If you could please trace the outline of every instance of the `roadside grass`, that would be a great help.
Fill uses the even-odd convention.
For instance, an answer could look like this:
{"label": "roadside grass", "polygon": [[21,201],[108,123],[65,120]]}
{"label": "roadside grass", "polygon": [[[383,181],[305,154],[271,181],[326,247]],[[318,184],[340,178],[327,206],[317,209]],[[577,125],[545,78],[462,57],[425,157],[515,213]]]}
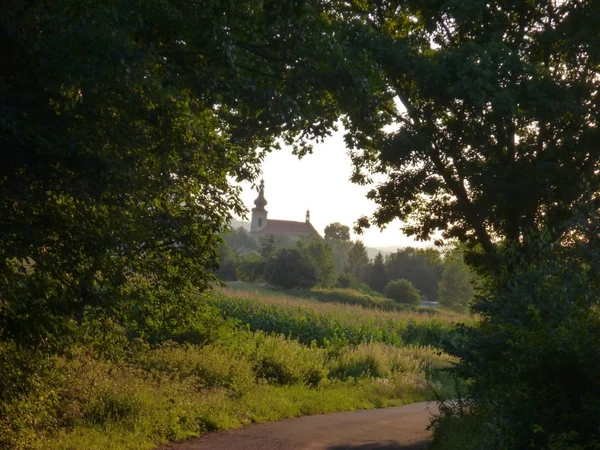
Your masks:
{"label": "roadside grass", "polygon": [[[441,350],[441,343],[452,339],[452,324],[469,319],[465,316],[414,311],[391,311],[285,296],[266,295],[225,289],[213,291],[199,296],[202,312],[190,320],[189,329],[163,330],[150,340],[144,339],[132,329],[118,328],[104,330],[105,340],[80,344],[60,354],[42,360],[24,350],[0,343],[0,361],[13,362],[0,368],[0,378],[16,394],[12,403],[0,404],[0,448],[65,450],[88,449],[151,449],[167,442],[197,436],[209,431],[225,430],[249,424],[313,414],[394,406],[439,398],[454,398],[454,384],[446,370],[457,361]],[[24,372],[34,375],[28,388],[13,382]]]}
{"label": "roadside grass", "polygon": [[330,349],[307,346],[281,336],[233,329],[224,339],[206,346],[168,342],[155,346],[144,345],[125,361],[109,361],[100,359],[88,348],[75,348],[67,355],[54,357],[52,377],[46,380],[56,400],[45,413],[53,416],[52,426],[38,431],[34,439],[23,446],[15,434],[10,449],[38,448],[62,450],[87,449],[150,449],[167,442],[197,436],[209,431],[225,430],[249,424],[320,413],[394,406],[434,399],[433,389],[450,397],[453,393],[436,378],[438,371],[454,364],[453,358],[429,347],[416,347],[397,348],[375,343],[352,347]]}

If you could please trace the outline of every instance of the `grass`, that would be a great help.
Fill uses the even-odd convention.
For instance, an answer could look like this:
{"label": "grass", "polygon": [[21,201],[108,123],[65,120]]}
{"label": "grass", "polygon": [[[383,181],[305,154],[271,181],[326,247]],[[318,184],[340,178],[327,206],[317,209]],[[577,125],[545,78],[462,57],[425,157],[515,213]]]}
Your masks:
{"label": "grass", "polygon": [[367,342],[380,342],[395,346],[401,346],[409,344],[430,345],[442,348],[453,343],[455,336],[453,329],[455,323],[472,320],[466,315],[428,310],[422,311],[386,311],[378,309],[334,303],[324,303],[310,298],[301,299],[268,291],[267,295],[258,291],[246,291],[226,288],[208,296],[207,301],[214,305],[227,317],[238,319],[251,329],[284,334],[308,345],[314,340],[320,347],[338,341],[345,345],[355,345]]}
{"label": "grass", "polygon": [[[261,296],[251,292],[225,290],[212,292],[201,297],[215,313],[205,314],[211,324],[197,324],[199,328],[211,327],[211,339],[194,343],[175,334],[179,341],[148,342],[115,337],[113,349],[94,350],[95,346],[79,346],[46,362],[45,368],[35,380],[35,388],[21,395],[13,404],[0,406],[0,448],[65,450],[88,449],[150,449],[170,441],[184,439],[210,431],[231,429],[249,424],[313,414],[393,406],[434,399],[434,392],[450,398],[455,394],[444,370],[456,361],[436,347],[422,343],[440,339],[461,316],[415,311],[386,311],[279,295]],[[0,360],[18,360],[16,350],[0,345]]]}
{"label": "grass", "polygon": [[307,290],[281,289],[254,283],[238,282],[228,283],[228,289],[233,291],[250,292],[261,296],[274,297],[293,297],[303,299],[310,299],[325,303],[335,303],[361,306],[365,308],[374,308],[389,311],[416,311],[427,312],[431,314],[436,314],[435,309],[424,307],[417,307],[396,302],[375,291],[365,292],[355,289],[345,288],[315,288]]}

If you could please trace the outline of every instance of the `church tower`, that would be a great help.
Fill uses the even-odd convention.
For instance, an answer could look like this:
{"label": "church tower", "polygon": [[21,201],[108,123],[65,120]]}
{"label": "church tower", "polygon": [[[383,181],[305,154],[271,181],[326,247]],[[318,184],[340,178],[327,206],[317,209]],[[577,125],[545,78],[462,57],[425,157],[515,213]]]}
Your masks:
{"label": "church tower", "polygon": [[255,232],[264,229],[267,225],[267,215],[268,213],[265,209],[267,202],[264,196],[264,180],[261,180],[259,187],[259,193],[257,197],[254,202],[255,206],[252,210],[251,223],[251,232]]}

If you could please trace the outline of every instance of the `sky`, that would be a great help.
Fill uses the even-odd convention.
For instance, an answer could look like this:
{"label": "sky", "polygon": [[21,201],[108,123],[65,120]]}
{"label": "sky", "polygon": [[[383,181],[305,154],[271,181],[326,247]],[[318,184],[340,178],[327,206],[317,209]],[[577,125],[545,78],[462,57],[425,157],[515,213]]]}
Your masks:
{"label": "sky", "polygon": [[[336,133],[322,143],[314,145],[313,154],[307,155],[300,160],[287,148],[268,154],[263,163],[262,168],[267,203],[268,218],[286,220],[304,221],[307,207],[310,211],[311,223],[322,236],[325,227],[332,222],[339,222],[352,228],[357,219],[362,215],[370,216],[377,207],[374,202],[365,198],[370,186],[358,186],[349,181],[352,170],[351,161],[346,152],[342,131]],[[390,223],[382,233],[376,226],[364,231],[363,235],[352,234],[353,239],[360,238],[367,246],[378,248],[416,246],[420,247],[433,245],[430,243],[417,242],[406,236],[399,230],[400,221]],[[242,183],[242,199],[249,210],[254,206],[253,202],[257,196],[257,190],[252,188],[251,183]]]}

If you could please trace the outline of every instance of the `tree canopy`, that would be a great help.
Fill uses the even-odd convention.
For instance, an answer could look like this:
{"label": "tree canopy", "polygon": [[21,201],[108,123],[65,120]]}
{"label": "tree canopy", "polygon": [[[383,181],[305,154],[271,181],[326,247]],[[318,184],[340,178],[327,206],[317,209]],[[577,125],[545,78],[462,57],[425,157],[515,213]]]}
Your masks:
{"label": "tree canopy", "polygon": [[317,16],[306,14],[311,5],[253,0],[230,2],[129,1],[42,1],[2,3],[0,18],[0,50],[3,63],[0,69],[0,236],[0,336],[35,343],[65,332],[71,321],[94,309],[110,315],[127,310],[126,304],[135,305],[135,312],[144,315],[186,303],[190,292],[207,287],[217,261],[218,233],[234,214],[243,213],[238,189],[229,180],[254,180],[264,151],[278,147],[278,139],[304,149],[307,138],[325,136],[336,118],[329,97],[302,82],[313,70],[318,58],[306,63],[292,49],[317,37],[298,32]]}
{"label": "tree canopy", "polygon": [[340,224],[339,222],[335,222],[326,226],[324,230],[324,239],[330,241],[341,241],[346,242],[350,240],[350,230],[348,226]]}
{"label": "tree canopy", "polygon": [[372,174],[383,174],[388,178],[368,194],[379,205],[371,220],[362,217],[359,226],[385,225],[398,218],[404,222],[403,229],[408,235],[427,240],[440,230],[444,239],[461,241],[473,248],[478,245],[489,258],[494,255],[502,239],[518,245],[524,253],[535,253],[532,236],[543,231],[555,244],[571,239],[571,222],[578,214],[588,214],[578,207],[585,203],[597,204],[600,185],[597,144],[600,133],[597,94],[600,87],[600,56],[595,31],[600,24],[597,2],[543,0],[534,2],[517,0],[449,2],[419,2],[392,0],[347,1],[334,3],[331,21],[339,23],[338,34],[343,49],[339,53],[353,56],[336,60],[337,53],[329,50],[333,67],[327,76],[338,76],[336,95],[345,114],[346,140],[355,165],[354,182],[368,182]]}

